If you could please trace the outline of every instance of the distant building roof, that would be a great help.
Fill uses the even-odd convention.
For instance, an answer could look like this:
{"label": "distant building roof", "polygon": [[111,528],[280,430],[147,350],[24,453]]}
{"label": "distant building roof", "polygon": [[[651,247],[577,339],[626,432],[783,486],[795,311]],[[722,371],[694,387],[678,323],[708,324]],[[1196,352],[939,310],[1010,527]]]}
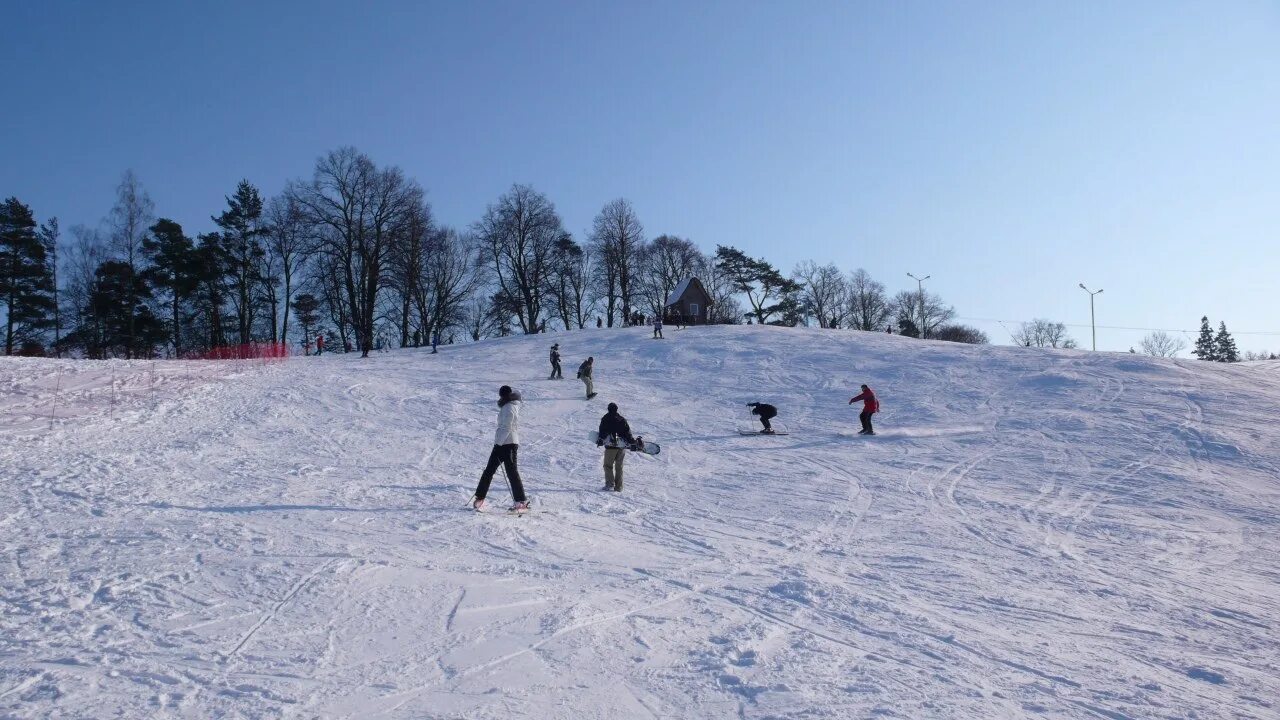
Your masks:
{"label": "distant building roof", "polygon": [[682,281],[673,291],[668,297],[666,304],[668,306],[678,303],[681,297],[687,290],[694,279],[691,277]]}

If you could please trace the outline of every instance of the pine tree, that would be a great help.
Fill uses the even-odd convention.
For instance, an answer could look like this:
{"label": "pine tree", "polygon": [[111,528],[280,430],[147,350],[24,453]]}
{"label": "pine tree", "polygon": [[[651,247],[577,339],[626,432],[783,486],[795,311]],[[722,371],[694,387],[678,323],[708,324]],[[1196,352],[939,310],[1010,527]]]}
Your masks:
{"label": "pine tree", "polygon": [[143,242],[143,252],[152,264],[147,273],[148,278],[154,286],[169,293],[169,333],[174,355],[180,357],[182,353],[182,310],[198,287],[197,263],[195,246],[190,237],[186,236],[180,224],[162,217],[152,226]]}
{"label": "pine tree", "polygon": [[37,233],[37,225],[31,210],[14,196],[0,203],[0,306],[5,310],[4,355],[11,355],[18,350],[40,352],[43,333],[52,325],[54,312],[53,283],[45,246]]}
{"label": "pine tree", "polygon": [[111,260],[100,264],[95,272],[95,287],[90,300],[93,314],[102,330],[102,343],[101,352],[109,355],[114,351],[128,358],[151,356],[156,345],[165,342],[165,326],[152,312],[149,306],[153,294],[143,275],[136,274],[127,262]]}
{"label": "pine tree", "polygon": [[61,301],[59,297],[58,270],[58,253],[60,238],[60,228],[58,218],[53,217],[40,226],[39,235],[40,239],[45,248],[51,289],[52,311],[51,326],[54,332],[53,341],[51,345],[54,354],[61,358],[62,348],[62,335],[63,325],[61,313]]}
{"label": "pine tree", "polygon": [[1220,326],[1217,334],[1214,340],[1216,359],[1217,361],[1231,363],[1238,362],[1240,358],[1236,344],[1233,338],[1229,333],[1224,322],[1220,322]]}
{"label": "pine tree", "polygon": [[302,325],[304,345],[310,346],[312,328],[318,323],[320,302],[312,293],[303,293],[295,298],[292,303],[292,308],[298,321]]}
{"label": "pine tree", "polygon": [[226,198],[228,209],[213,219],[223,231],[220,236],[219,248],[233,288],[232,302],[237,314],[240,344],[251,342],[257,304],[256,287],[261,281],[261,265],[266,253],[261,239],[269,232],[263,221],[264,203],[258,189],[246,180],[241,180],[234,195]]}
{"label": "pine tree", "polygon": [[718,245],[715,255],[716,267],[729,278],[737,291],[745,294],[752,308],[752,314],[758,324],[765,325],[774,314],[783,313],[787,310],[787,298],[799,292],[802,288],[798,283],[785,277],[773,266],[765,260],[751,258],[736,248]]}
{"label": "pine tree", "polygon": [[1202,317],[1200,332],[1193,349],[1192,354],[1201,360],[1208,361],[1214,361],[1218,360],[1217,346],[1212,329],[1209,323],[1207,316]]}

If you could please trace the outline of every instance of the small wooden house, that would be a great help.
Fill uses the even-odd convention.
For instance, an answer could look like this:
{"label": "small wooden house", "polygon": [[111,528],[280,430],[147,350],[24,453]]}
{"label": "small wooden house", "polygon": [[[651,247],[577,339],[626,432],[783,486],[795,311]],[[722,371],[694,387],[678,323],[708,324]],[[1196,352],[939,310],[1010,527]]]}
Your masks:
{"label": "small wooden house", "polygon": [[704,325],[708,323],[709,310],[712,300],[702,284],[695,276],[684,280],[679,284],[667,299],[666,313],[669,321],[680,320],[685,324],[694,325]]}

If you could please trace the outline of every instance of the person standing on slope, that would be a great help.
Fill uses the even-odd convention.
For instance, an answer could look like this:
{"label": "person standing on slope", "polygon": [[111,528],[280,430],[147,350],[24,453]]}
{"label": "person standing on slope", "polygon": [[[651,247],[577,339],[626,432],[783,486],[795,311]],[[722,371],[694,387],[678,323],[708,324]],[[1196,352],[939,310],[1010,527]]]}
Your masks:
{"label": "person standing on slope", "polygon": [[509,386],[504,385],[499,389],[498,420],[494,443],[488,462],[475,491],[472,506],[475,510],[482,510],[493,477],[499,465],[503,467],[510,485],[514,503],[509,511],[519,513],[526,512],[529,507],[517,466],[517,455],[519,440],[519,413],[521,405],[521,396]]}
{"label": "person standing on slope", "polygon": [[550,352],[550,362],[552,366],[552,372],[549,379],[563,379],[561,366],[560,362],[561,358],[558,343],[552,345]]}
{"label": "person standing on slope", "polygon": [[623,464],[627,449],[638,445],[631,433],[627,420],[618,413],[618,406],[614,403],[608,403],[608,412],[601,419],[598,431],[597,447],[605,446],[604,461],[605,490],[621,492],[623,483]]}
{"label": "person standing on slope", "polygon": [[595,397],[597,393],[593,390],[593,381],[592,376],[594,361],[594,357],[588,357],[580,366],[577,373],[577,378],[581,380],[584,384],[586,389],[586,398],[589,400]]}
{"label": "person standing on slope", "polygon": [[849,400],[849,404],[859,401],[863,401],[864,405],[863,409],[859,416],[861,423],[863,429],[858,434],[871,435],[875,435],[872,425],[871,419],[873,414],[879,411],[879,406],[878,401],[874,393],[868,385],[862,383],[861,388],[862,392]]}
{"label": "person standing on slope", "polygon": [[324,344],[325,342],[323,334],[318,333],[316,337],[316,356],[320,356],[324,350]]}
{"label": "person standing on slope", "polygon": [[653,323],[653,339],[663,339],[663,332],[662,334],[663,324],[660,316],[655,316]]}
{"label": "person standing on slope", "polygon": [[759,417],[763,425],[762,434],[773,434],[775,433],[769,420],[777,416],[778,412],[775,406],[763,403],[754,402],[746,404],[752,408],[751,413]]}

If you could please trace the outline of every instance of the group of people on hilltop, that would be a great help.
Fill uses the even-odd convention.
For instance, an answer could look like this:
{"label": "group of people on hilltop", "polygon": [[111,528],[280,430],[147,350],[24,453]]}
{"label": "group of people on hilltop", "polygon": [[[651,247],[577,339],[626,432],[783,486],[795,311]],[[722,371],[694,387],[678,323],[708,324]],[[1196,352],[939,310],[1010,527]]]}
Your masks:
{"label": "group of people on hilltop", "polygon": [[[503,468],[509,483],[514,503],[508,510],[515,513],[528,512],[529,503],[518,468],[519,422],[521,395],[507,384],[499,388],[497,427],[493,447],[472,499],[471,506],[476,510],[483,509],[494,476],[499,466]],[[628,422],[619,412],[618,404],[610,402],[600,422],[596,435],[596,445],[604,448],[603,465],[606,491],[621,492],[623,485],[623,469],[626,451],[643,447],[641,440],[633,436]],[[861,393],[849,399],[849,405],[860,401],[864,403],[859,417],[862,427],[859,434],[875,435],[870,418],[880,409],[875,394],[868,385],[862,384]],[[770,421],[778,415],[778,409],[769,403],[753,402],[747,404],[763,425],[762,434],[775,434]],[[580,365],[577,376],[585,385],[588,399],[596,397],[591,378],[595,359],[591,355]],[[552,367],[551,379],[563,379],[559,347],[558,343],[552,345],[549,356]],[[660,325],[654,332],[660,332]]]}

